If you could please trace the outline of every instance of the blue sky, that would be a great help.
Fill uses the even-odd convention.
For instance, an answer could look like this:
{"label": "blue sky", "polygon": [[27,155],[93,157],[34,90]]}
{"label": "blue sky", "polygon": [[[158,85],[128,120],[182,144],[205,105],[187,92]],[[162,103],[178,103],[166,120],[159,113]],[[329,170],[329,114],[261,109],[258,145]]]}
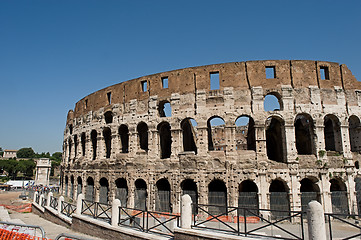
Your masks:
{"label": "blue sky", "polygon": [[123,1],[77,0],[73,1],[61,0],[0,0],[0,146],[4,149],[18,149],[24,147],[31,147],[37,152],[50,152],[61,151],[67,111],[74,108],[76,102],[88,94],[114,84],[141,76],[180,68],[226,62],[268,59],[301,59],[333,61],[346,64],[357,78],[361,81],[361,1],[211,1]]}

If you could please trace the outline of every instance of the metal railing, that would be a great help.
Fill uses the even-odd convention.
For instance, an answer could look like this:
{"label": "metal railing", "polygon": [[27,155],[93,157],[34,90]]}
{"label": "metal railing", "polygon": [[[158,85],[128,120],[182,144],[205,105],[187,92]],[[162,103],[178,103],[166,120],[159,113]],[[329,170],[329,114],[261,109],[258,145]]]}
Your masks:
{"label": "metal railing", "polygon": [[110,223],[111,221],[111,205],[107,204],[104,204],[96,202],[92,202],[84,200],[82,200],[82,207],[81,214],[87,215],[100,220]]}
{"label": "metal railing", "polygon": [[[328,226],[328,230],[329,238],[331,240],[334,238],[347,240],[345,239],[355,239],[356,237],[360,237],[361,239],[361,226],[359,225],[359,221],[355,219],[360,219],[361,215],[343,214],[329,213],[325,213],[325,218]],[[345,226],[351,227],[346,231],[340,231],[339,227],[345,228]],[[344,226],[340,226],[340,222],[345,224],[342,225]]]}
{"label": "metal railing", "polygon": [[41,202],[41,206],[44,207],[47,205],[47,198],[43,197]]}
{"label": "metal railing", "polygon": [[[193,215],[193,219],[192,228],[197,228],[213,230],[239,235],[248,236],[256,236],[269,237],[281,239],[305,239],[304,220],[302,212],[298,211],[286,211],[263,209],[254,209],[223,206],[224,212],[214,214],[207,209],[213,209],[220,206],[212,205],[194,204],[198,211],[198,215]],[[297,222],[298,224],[292,224],[292,222]]]}
{"label": "metal railing", "polygon": [[29,229],[34,229],[34,236],[36,236],[36,229],[39,229],[41,233],[42,237],[42,239],[45,239],[45,232],[43,228],[43,227],[35,225],[30,225],[17,223],[13,223],[0,221],[0,224],[6,225],[10,225],[24,228]]}
{"label": "metal railing", "polygon": [[56,197],[52,196],[51,195],[50,202],[50,207],[51,207],[56,210],[58,210],[58,199]]}
{"label": "metal railing", "polygon": [[72,217],[72,215],[76,210],[76,205],[70,204],[72,203],[66,203],[68,202],[63,201],[61,205],[61,213],[67,216],[68,217]]}
{"label": "metal railing", "polygon": [[132,227],[144,232],[149,232],[161,234],[171,236],[174,234],[174,228],[175,226],[179,227],[180,216],[178,215],[164,212],[150,211],[138,209],[123,207],[119,207],[119,218],[118,225]]}
{"label": "metal railing", "polygon": [[40,201],[40,196],[38,193],[35,198],[35,201],[38,205]]}

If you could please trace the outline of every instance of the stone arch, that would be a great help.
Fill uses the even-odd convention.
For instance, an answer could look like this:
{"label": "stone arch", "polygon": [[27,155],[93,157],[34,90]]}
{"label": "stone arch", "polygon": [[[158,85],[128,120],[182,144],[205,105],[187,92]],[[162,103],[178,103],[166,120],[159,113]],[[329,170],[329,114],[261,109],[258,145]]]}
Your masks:
{"label": "stone arch", "polygon": [[120,200],[122,208],[123,207],[127,207],[128,199],[128,187],[127,182],[125,178],[119,178],[115,180],[116,187],[116,191],[115,198]]}
{"label": "stone arch", "polygon": [[188,194],[191,198],[192,202],[193,203],[196,205],[192,205],[192,212],[193,214],[197,214],[198,211],[197,211],[198,197],[198,193],[197,186],[193,179],[186,179],[181,182],[180,186],[182,190],[182,195]]}
{"label": "stone arch", "polygon": [[[258,213],[259,206],[258,193],[258,189],[257,185],[253,181],[248,179],[243,181],[239,184],[238,207],[248,209],[248,211],[245,211],[246,215],[254,215]],[[243,215],[243,210],[242,213]]]}
{"label": "stone arch", "polygon": [[359,176],[358,176],[354,179],[355,183],[355,187],[356,195],[357,204],[358,214],[361,215],[361,177]]}
{"label": "stone arch", "polygon": [[281,118],[274,116],[267,118],[266,125],[266,141],[267,155],[270,160],[273,160],[279,162],[286,162],[285,151],[286,150],[285,143],[286,139],[285,138],[285,133],[284,122]]}
{"label": "stone arch", "polygon": [[135,201],[134,205],[135,209],[146,210],[147,208],[147,186],[146,182],[142,179],[137,179],[135,182]]}
{"label": "stone arch", "polygon": [[129,151],[129,130],[127,125],[123,124],[119,126],[118,132],[120,137],[121,149],[122,153],[128,153]]}
{"label": "stone arch", "polygon": [[86,148],[86,136],[84,132],[81,134],[81,142],[82,152],[82,156],[85,156]]}
{"label": "stone arch", "polygon": [[307,155],[314,154],[316,153],[315,142],[314,126],[312,117],[308,114],[304,113],[297,115],[294,122],[295,132],[296,145],[297,153],[301,155]]}
{"label": "stone arch", "polygon": [[349,212],[347,190],[346,184],[339,178],[334,178],[330,180],[330,190],[331,194],[332,210],[333,213],[346,214],[350,213]]}
{"label": "stone arch", "polygon": [[113,113],[110,111],[108,111],[104,113],[104,119],[106,124],[109,124],[113,122]]}
{"label": "stone arch", "polygon": [[68,196],[68,189],[69,181],[68,176],[65,176],[65,182],[64,187],[65,185],[64,190],[65,193],[63,194],[66,196]]}
{"label": "stone arch", "polygon": [[283,110],[283,105],[282,98],[280,94],[276,92],[269,92],[264,98],[264,111],[276,111]]}
{"label": "stone arch", "polygon": [[69,136],[68,143],[68,158],[69,162],[71,158],[71,154],[72,150],[71,152],[72,146],[72,141],[70,137]]}
{"label": "stone arch", "polygon": [[224,119],[218,116],[212,116],[212,117],[208,119],[207,123],[208,141],[208,150],[210,151],[217,150],[226,151],[226,140],[225,123]]}
{"label": "stone arch", "polygon": [[74,197],[74,177],[75,176],[71,175],[70,180],[70,196],[69,196],[72,200]]}
{"label": "stone arch", "polygon": [[342,151],[341,134],[340,124],[339,120],[335,115],[329,114],[324,117],[324,128],[325,146],[325,150],[328,151],[335,151],[340,152]]}
{"label": "stone arch", "polygon": [[156,182],[156,190],[155,209],[156,211],[165,212],[172,212],[172,210],[170,198],[171,194],[171,190],[169,182],[166,178],[162,178]]}
{"label": "stone arch", "polygon": [[197,136],[195,128],[196,128],[197,124],[195,120],[191,118],[187,118],[183,120],[182,119],[181,126],[183,138],[183,148],[184,152],[188,152],[191,151],[195,152],[196,155],[197,153],[197,148],[196,144],[197,140]]}
{"label": "stone arch", "polygon": [[88,177],[87,179],[87,183],[85,195],[85,200],[92,202],[94,201],[94,181],[92,177]]}
{"label": "stone arch", "polygon": [[111,154],[111,150],[112,148],[111,144],[112,140],[111,132],[110,128],[107,127],[103,129],[103,134],[105,146],[106,154],[106,158],[110,158]]}
{"label": "stone arch", "polygon": [[71,124],[68,125],[69,131],[70,136],[73,132],[73,125]]}
{"label": "stone arch", "polygon": [[308,203],[314,200],[319,201],[317,202],[321,203],[321,199],[320,190],[317,184],[315,183],[319,180],[316,178],[304,178],[300,181],[301,187],[300,186],[301,198],[301,207],[303,212],[307,212]]}
{"label": "stone arch", "polygon": [[78,144],[78,135],[74,135],[74,160],[77,156]]}
{"label": "stone arch", "polygon": [[82,180],[82,179],[79,175],[77,178],[77,195],[81,194],[83,189]]}
{"label": "stone arch", "polygon": [[271,182],[269,189],[270,195],[270,208],[272,211],[271,215],[273,219],[282,218],[288,216],[289,216],[289,212],[285,212],[290,210],[289,189],[285,181],[284,181],[280,179],[276,179]]}
{"label": "stone arch", "polygon": [[236,128],[235,133],[236,145],[236,149],[239,150],[251,150],[256,151],[255,125],[254,121],[252,117],[245,115],[241,115],[243,116],[238,117],[235,122]]}
{"label": "stone arch", "polygon": [[349,121],[349,134],[351,151],[353,152],[357,152],[361,151],[361,127],[360,120],[357,116],[353,115],[349,117],[348,123]]}
{"label": "stone arch", "polygon": [[208,210],[209,210],[210,213],[215,214],[227,213],[227,188],[223,180],[217,179],[215,179],[209,183],[208,188],[208,204],[214,206],[209,206]]}
{"label": "stone arch", "polygon": [[108,180],[104,177],[99,180],[100,189],[99,187],[99,203],[106,204],[108,204],[109,200],[109,184]]}
{"label": "stone arch", "polygon": [[96,130],[92,130],[91,133],[91,138],[92,146],[93,154],[92,159],[95,160],[97,155],[97,132]]}
{"label": "stone arch", "polygon": [[140,149],[147,151],[148,151],[148,127],[146,123],[145,122],[141,122],[137,125],[137,129],[139,140],[139,145]]}
{"label": "stone arch", "polygon": [[171,117],[172,115],[172,111],[170,102],[167,100],[163,100],[165,101],[160,101],[158,107],[159,116],[162,117]]}
{"label": "stone arch", "polygon": [[170,158],[171,154],[172,137],[171,134],[171,127],[169,123],[167,122],[162,122],[157,126],[159,137],[160,153],[160,157],[161,159]]}

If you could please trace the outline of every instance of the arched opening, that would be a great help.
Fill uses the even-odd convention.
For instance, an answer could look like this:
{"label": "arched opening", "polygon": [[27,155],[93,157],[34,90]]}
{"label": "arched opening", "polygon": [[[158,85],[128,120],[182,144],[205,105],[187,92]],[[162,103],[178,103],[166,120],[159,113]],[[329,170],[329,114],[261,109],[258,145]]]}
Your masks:
{"label": "arched opening", "polygon": [[330,188],[331,193],[332,211],[333,213],[344,214],[349,214],[348,200],[347,195],[347,189],[345,184],[341,179],[335,178],[330,180],[331,185]]}
{"label": "arched opening", "polygon": [[156,184],[157,192],[156,191],[155,207],[156,211],[165,212],[172,212],[170,197],[170,185],[167,179],[163,178],[163,179],[158,180]]}
{"label": "arched opening", "polygon": [[270,206],[271,214],[273,219],[282,218],[288,216],[289,216],[289,212],[284,212],[286,211],[290,211],[290,203],[289,199],[288,192],[289,191],[287,186],[286,183],[278,179],[274,180],[271,182],[269,190],[270,194]]}
{"label": "arched opening", "polygon": [[266,141],[267,155],[270,160],[273,160],[279,162],[285,162],[285,140],[284,127],[284,123],[282,120],[275,117],[271,117],[267,119],[266,124]]}
{"label": "arched opening", "polygon": [[65,180],[64,193],[65,191],[64,195],[67,196],[68,196],[68,185],[69,179],[68,181],[68,176],[65,176]]}
{"label": "arched opening", "polygon": [[113,122],[113,113],[111,111],[107,111],[106,113],[105,111],[104,117],[106,124],[109,124]]}
{"label": "arched opening", "polygon": [[171,117],[172,115],[171,109],[171,105],[169,101],[161,101],[158,106],[159,116],[162,117]]}
{"label": "arched opening", "polygon": [[351,150],[353,152],[357,152],[361,151],[361,127],[359,118],[353,115],[349,119],[349,134]]}
{"label": "arched opening", "polygon": [[82,151],[82,155],[85,156],[86,146],[86,137],[85,133],[82,133],[81,136],[81,141]]}
{"label": "arched opening", "polygon": [[121,143],[121,147],[122,153],[128,153],[129,151],[129,132],[128,128],[125,124],[121,124],[119,128],[119,132]]}
{"label": "arched opening", "polygon": [[282,102],[281,100],[281,96],[277,93],[270,93],[266,95],[264,99],[264,110],[267,111],[276,111],[283,110]]}
{"label": "arched opening", "polygon": [[91,138],[92,146],[93,154],[92,159],[95,160],[97,155],[97,134],[96,130],[93,130],[91,133]]}
{"label": "arched opening", "polygon": [[213,150],[220,151],[226,151],[226,141],[225,124],[224,120],[222,118],[215,116],[216,117],[211,117],[207,122],[208,142],[208,150],[211,151],[215,151]]}
{"label": "arched opening", "polygon": [[77,179],[77,195],[81,194],[82,192],[82,178],[79,176]]}
{"label": "arched opening", "polygon": [[340,125],[339,121],[337,117],[333,115],[326,115],[324,119],[324,127],[325,147],[326,151],[335,151],[340,152],[342,151],[341,136]]}
{"label": "arched opening", "polygon": [[68,159],[70,163],[71,156],[72,142],[72,141],[69,137],[68,142]]}
{"label": "arched opening", "polygon": [[72,134],[73,132],[73,125],[71,124],[69,124],[69,133]]}
{"label": "arched opening", "polygon": [[103,204],[108,204],[108,200],[109,184],[107,179],[105,178],[101,178],[99,182],[100,186],[99,191],[99,202]]}
{"label": "arched opening", "polygon": [[160,151],[161,159],[170,158],[171,154],[171,143],[172,145],[171,129],[170,124],[167,122],[163,122],[159,124],[157,128],[158,130],[159,137]]}
{"label": "arched opening", "polygon": [[120,200],[122,208],[123,207],[127,207],[128,197],[128,190],[127,183],[126,179],[122,178],[119,178],[115,181],[116,185],[116,194],[115,198]]}
{"label": "arched opening", "polygon": [[[258,195],[258,188],[256,184],[251,180],[243,180],[239,186],[238,207],[241,208],[249,210],[244,212],[247,215],[257,215],[258,213],[259,206]],[[243,214],[244,214],[242,210],[241,212]]]}
{"label": "arched opening", "polygon": [[242,116],[238,118],[237,119],[235,123],[236,125],[235,135],[236,143],[236,149],[239,150],[256,150],[255,128],[254,125],[255,125],[254,121],[251,117],[247,116]]}
{"label": "arched opening", "polygon": [[197,209],[198,199],[198,195],[197,186],[193,179],[186,179],[181,182],[182,195],[188,194],[191,198],[192,202],[193,203],[196,205],[192,205],[192,212],[193,214],[197,214],[198,213]]}
{"label": "arched opening", "polygon": [[110,128],[104,128],[103,133],[104,140],[105,144],[106,152],[106,158],[110,158],[111,154],[111,132]]}
{"label": "arched opening", "polygon": [[78,139],[77,135],[74,135],[74,160],[77,156],[78,144]]}
{"label": "arched opening", "polygon": [[74,176],[71,176],[70,181],[71,185],[70,190],[70,196],[69,196],[72,200],[74,196]]}
{"label": "arched opening", "polygon": [[227,214],[227,189],[225,183],[221,180],[213,180],[208,186],[208,204],[214,206],[209,206],[208,209],[209,212],[214,215],[217,214]]}
{"label": "arched opening", "polygon": [[186,152],[193,151],[196,155],[197,153],[197,145],[196,147],[197,137],[196,130],[197,124],[195,120],[190,118],[186,118],[181,122],[181,126],[183,138],[183,148],[184,152]]}
{"label": "arched opening", "polygon": [[135,209],[144,210],[148,209],[147,208],[146,204],[147,198],[147,186],[144,180],[142,179],[137,179],[135,182]]}
{"label": "arched opening", "polygon": [[92,177],[88,177],[87,182],[85,197],[85,200],[88,201],[93,202],[94,200],[94,181]]}
{"label": "arched opening", "polygon": [[361,215],[361,177],[356,177],[354,181],[355,181],[355,185],[356,195],[357,204],[358,214]]}
{"label": "arched opening", "polygon": [[307,212],[308,203],[314,200],[319,201],[317,202],[321,203],[320,197],[320,191],[318,186],[316,183],[317,179],[303,178],[305,179],[302,179],[300,183],[301,183],[300,191],[301,193],[301,202],[302,212]]}
{"label": "arched opening", "polygon": [[137,127],[137,130],[139,139],[139,143],[140,149],[142,149],[146,151],[148,151],[148,127],[146,123],[142,122],[140,122]]}
{"label": "arched opening", "polygon": [[295,123],[294,124],[295,128],[296,146],[297,151],[299,155],[315,154],[314,128],[313,121],[310,115],[306,114],[298,114],[295,119]]}

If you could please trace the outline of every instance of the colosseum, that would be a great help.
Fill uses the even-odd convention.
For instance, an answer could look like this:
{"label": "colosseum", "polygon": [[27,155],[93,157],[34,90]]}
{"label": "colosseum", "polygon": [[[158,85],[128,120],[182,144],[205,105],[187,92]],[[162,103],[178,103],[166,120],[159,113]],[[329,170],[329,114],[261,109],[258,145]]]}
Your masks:
{"label": "colosseum", "polygon": [[226,206],[234,206],[263,209],[304,210],[310,200],[317,200],[323,205],[325,212],[342,213],[357,213],[361,207],[361,172],[359,168],[361,145],[360,123],[361,109],[361,85],[346,66],[331,62],[303,60],[265,60],[227,63],[187,68],[154,74],[123,82],[92,93],[76,103],[75,109],[69,111],[64,136],[61,181],[62,193],[74,200],[79,193],[84,193],[87,200],[109,203],[117,197],[123,206],[134,208],[176,213],[180,212],[180,199],[183,194],[189,194],[194,203],[216,205],[209,211],[218,212]]}

